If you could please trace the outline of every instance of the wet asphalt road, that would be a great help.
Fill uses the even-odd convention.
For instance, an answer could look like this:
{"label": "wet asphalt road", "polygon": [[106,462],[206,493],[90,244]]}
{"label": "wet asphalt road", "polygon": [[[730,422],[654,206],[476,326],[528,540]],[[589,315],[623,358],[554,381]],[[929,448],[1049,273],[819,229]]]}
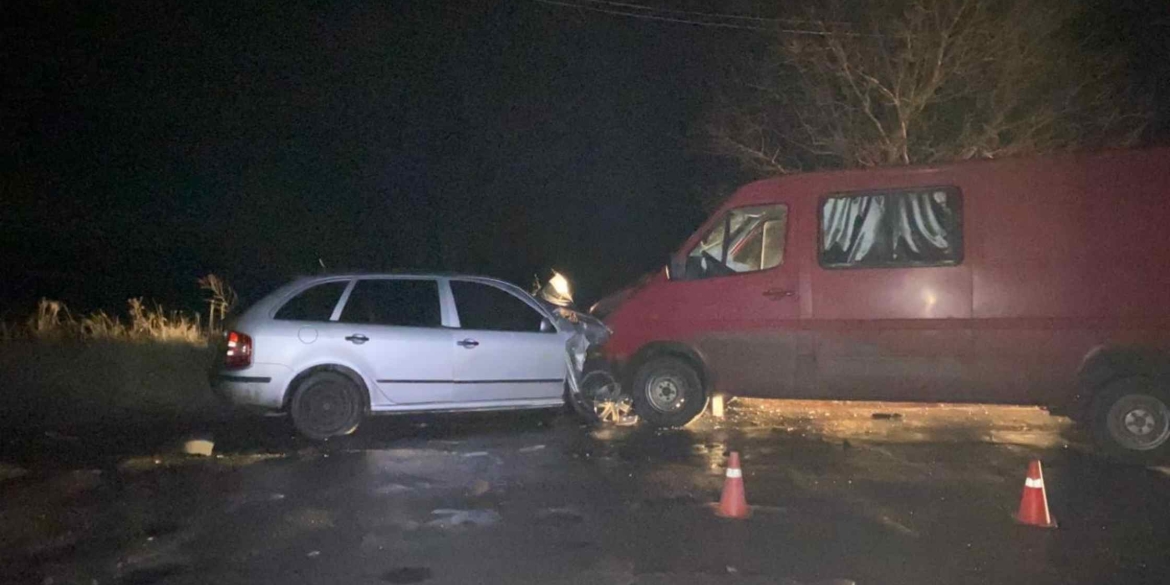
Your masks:
{"label": "wet asphalt road", "polygon": [[[1091,454],[1068,421],[1023,408],[739,401],[722,421],[706,418],[686,430],[582,427],[573,417],[520,414],[381,418],[368,423],[354,436],[322,446],[296,439],[281,419],[242,419],[198,428],[214,434],[217,457],[195,458],[168,453],[188,428],[168,423],[5,435],[0,446],[0,583],[458,583],[624,584],[769,583],[949,584],[956,583],[1168,583],[1170,577],[1170,476],[1162,469],[1107,464]],[[1050,504],[1061,527],[1052,531],[1016,526],[1011,518],[1019,500],[1028,459],[1043,459]],[[710,505],[719,497],[726,451],[740,450],[752,518],[740,522],[715,518]]]}

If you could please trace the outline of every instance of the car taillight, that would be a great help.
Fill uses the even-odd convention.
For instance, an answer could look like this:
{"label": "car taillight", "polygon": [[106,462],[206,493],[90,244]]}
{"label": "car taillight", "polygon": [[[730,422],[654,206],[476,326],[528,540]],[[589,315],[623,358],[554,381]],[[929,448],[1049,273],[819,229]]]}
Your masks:
{"label": "car taillight", "polygon": [[251,337],[245,334],[234,331],[230,331],[227,335],[227,346],[224,358],[224,365],[226,368],[235,369],[251,366],[252,360],[253,346]]}

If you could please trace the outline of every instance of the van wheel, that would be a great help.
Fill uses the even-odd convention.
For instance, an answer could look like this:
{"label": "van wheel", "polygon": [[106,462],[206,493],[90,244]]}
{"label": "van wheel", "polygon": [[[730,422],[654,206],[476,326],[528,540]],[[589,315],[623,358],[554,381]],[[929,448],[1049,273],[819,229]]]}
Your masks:
{"label": "van wheel", "polygon": [[1137,463],[1147,463],[1164,456],[1170,451],[1170,400],[1165,390],[1158,387],[1150,380],[1143,378],[1129,378],[1112,383],[1104,388],[1094,399],[1093,418],[1093,432],[1098,446],[1107,454],[1120,460]]}
{"label": "van wheel", "polygon": [[641,419],[655,427],[681,427],[696,419],[706,408],[707,396],[696,370],[683,360],[672,357],[660,357],[643,364],[635,373],[631,393],[635,411]]}
{"label": "van wheel", "polygon": [[290,413],[295,427],[299,433],[313,440],[325,440],[332,437],[347,435],[356,430],[364,415],[364,404],[358,387],[348,378],[335,372],[326,371],[313,374],[306,378],[297,388],[291,402]]}

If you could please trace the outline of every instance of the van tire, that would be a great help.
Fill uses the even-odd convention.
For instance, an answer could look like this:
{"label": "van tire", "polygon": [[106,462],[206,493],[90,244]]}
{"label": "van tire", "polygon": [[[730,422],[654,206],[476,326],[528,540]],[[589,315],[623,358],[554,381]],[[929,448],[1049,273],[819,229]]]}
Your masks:
{"label": "van tire", "polygon": [[1098,448],[1107,455],[1118,460],[1133,463],[1149,463],[1165,458],[1170,452],[1170,394],[1148,378],[1134,377],[1115,381],[1106,386],[1094,397],[1092,412],[1092,431]]}
{"label": "van tire", "polygon": [[365,415],[364,402],[359,389],[349,378],[339,373],[330,371],[321,371],[308,376],[298,385],[292,398],[289,410],[294,426],[298,432],[308,438],[319,441],[350,434],[356,430]]}
{"label": "van tire", "polygon": [[676,357],[659,357],[644,363],[635,372],[630,394],[634,404],[634,410],[640,419],[655,427],[683,427],[699,417],[706,409],[708,398],[699,375],[689,363]]}

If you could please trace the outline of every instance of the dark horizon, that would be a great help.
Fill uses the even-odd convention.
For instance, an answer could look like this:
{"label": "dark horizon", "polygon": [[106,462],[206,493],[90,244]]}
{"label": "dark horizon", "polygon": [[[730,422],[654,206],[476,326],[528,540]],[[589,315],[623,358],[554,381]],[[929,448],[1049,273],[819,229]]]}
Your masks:
{"label": "dark horizon", "polygon": [[[0,317],[21,316],[38,296],[58,297],[82,309],[122,310],[126,298],[143,296],[176,308],[201,309],[195,278],[216,272],[252,301],[292,275],[328,271],[404,269],[466,271],[500,276],[523,286],[554,269],[567,273],[585,304],[658,266],[704,217],[704,206],[744,178],[732,163],[702,153],[701,118],[734,74],[727,65],[765,39],[754,31],[654,22],[520,1],[453,5],[427,2],[336,6],[202,4],[161,7],[142,1],[95,7],[77,1],[15,8],[5,27],[4,210],[0,225],[6,283]],[[1140,43],[1150,82],[1165,97],[1167,41],[1151,38]],[[1117,9],[1116,30],[1145,13],[1133,7]],[[752,2],[719,8],[752,14]]]}

